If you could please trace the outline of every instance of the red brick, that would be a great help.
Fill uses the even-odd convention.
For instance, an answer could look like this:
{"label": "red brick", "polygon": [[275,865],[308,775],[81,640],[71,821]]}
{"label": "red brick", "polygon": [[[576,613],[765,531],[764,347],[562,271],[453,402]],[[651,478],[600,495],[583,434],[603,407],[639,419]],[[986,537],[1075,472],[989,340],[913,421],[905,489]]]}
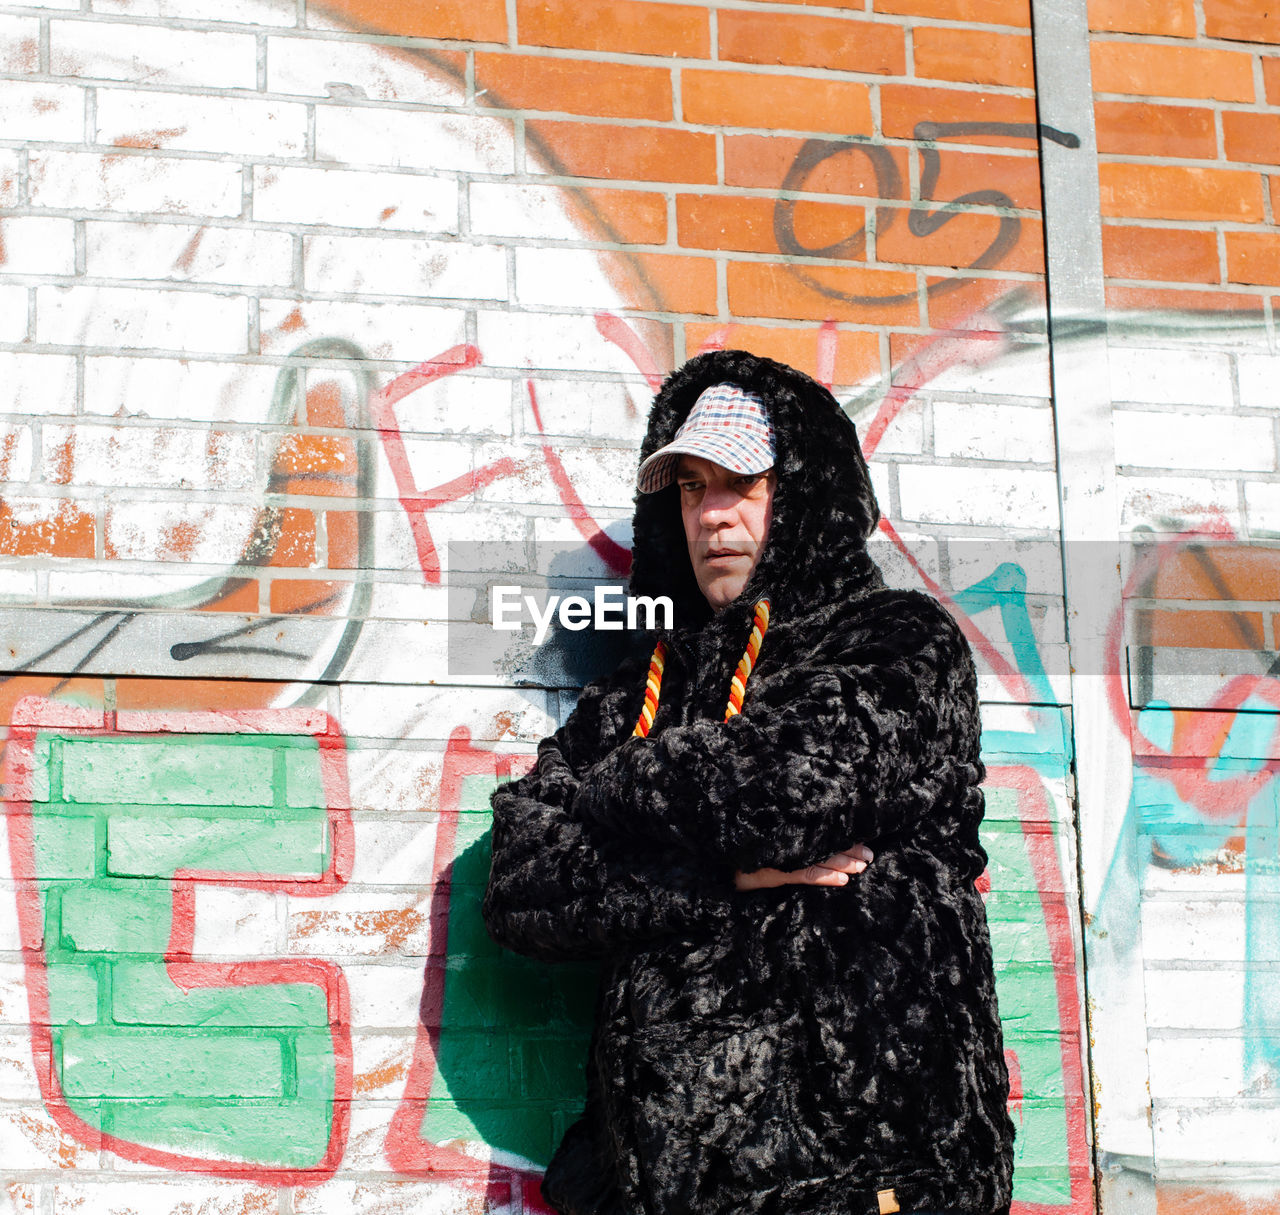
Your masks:
{"label": "red brick", "polygon": [[1227,221],[1260,222],[1263,218],[1262,177],[1252,172],[1162,165],[1104,163],[1099,166],[1102,213],[1107,216],[1203,221]]}
{"label": "red brick", "polygon": [[718,14],[719,56],[721,60],[754,63],[812,67],[851,72],[900,75],[906,72],[905,34],[902,26],[843,18],[796,16],[788,14],[721,9]]}
{"label": "red brick", "polygon": [[222,595],[213,601],[200,605],[200,611],[223,611],[241,614],[256,614],[259,609],[259,582],[254,578],[233,578],[225,581],[222,586]]}
{"label": "red brick", "polygon": [[[813,325],[802,327],[748,325],[735,323],[725,326],[701,323],[691,323],[685,326],[686,350],[692,355],[714,338],[720,348],[745,350],[783,362],[815,377],[819,375],[820,327]],[[834,349],[831,383],[845,385],[860,383],[879,370],[879,338],[872,332],[836,329],[831,331]]]}
{"label": "red brick", "polygon": [[1192,230],[1103,225],[1104,274],[1110,278],[1180,282],[1217,283],[1220,279],[1217,239],[1214,233]]}
{"label": "red brick", "polygon": [[1091,30],[1109,32],[1133,33],[1185,37],[1195,37],[1194,0],[1088,0],[1088,22]]}
{"label": "red brick", "polygon": [[1237,650],[1255,648],[1262,637],[1262,613],[1235,609],[1174,611],[1155,609],[1138,609],[1133,612],[1129,628],[1129,636],[1134,639],[1141,638],[1143,644],[1165,647],[1190,647]]}
{"label": "red brick", "polygon": [[966,30],[942,27],[918,26],[913,33],[914,73],[919,77],[989,85],[1034,88],[1031,38],[1027,35],[1003,35],[981,30]]}
{"label": "red brick", "polygon": [[931,201],[949,201],[977,191],[996,190],[1006,195],[1014,207],[1023,210],[1039,211],[1041,203],[1039,160],[1035,155],[1022,156],[954,151],[943,146],[938,149],[939,169],[936,185],[925,197]]}
{"label": "red brick", "polygon": [[1280,176],[1270,176],[1268,180],[1269,192],[1273,216],[1280,211]]}
{"label": "red brick", "polygon": [[[891,210],[882,207],[877,214],[876,260],[931,268],[940,267],[963,269],[974,267],[982,257],[994,258],[999,251],[993,247],[1001,231],[1001,217],[991,214],[957,213],[934,232],[918,237],[909,230],[906,211],[899,211],[893,223],[885,225]],[[983,268],[1032,273],[1044,272],[1043,230],[1040,221],[1010,218],[1010,230],[1015,232],[1014,244],[997,258],[986,263]]]}
{"label": "red brick", "polygon": [[1208,36],[1250,42],[1273,44],[1280,42],[1280,8],[1271,3],[1261,4],[1254,0],[1203,0],[1205,32]]}
{"label": "red brick", "polygon": [[1224,111],[1222,115],[1225,151],[1227,159],[1234,162],[1280,164],[1280,115],[1235,111]]}
{"label": "red brick", "polygon": [[345,17],[355,28],[376,32],[442,39],[455,39],[486,42],[503,42],[507,40],[506,0],[337,0],[327,6],[335,16]]}
{"label": "red brick", "polygon": [[829,320],[869,320],[882,324],[916,324],[920,316],[915,296],[916,278],[915,274],[841,265],[801,265],[797,263],[730,262],[726,268],[730,313],[734,316],[824,321]]}
{"label": "red brick", "polygon": [[[802,178],[795,179],[790,188],[798,191],[872,198],[905,197],[908,168],[907,150],[899,147],[888,148],[860,141],[829,141],[833,154],[823,158]],[[778,189],[786,179],[807,141],[797,138],[774,136],[741,135],[724,137],[726,185]],[[887,170],[877,173],[877,165],[892,163],[898,185],[896,193],[885,193],[891,185]]]}
{"label": "red brick", "polygon": [[650,127],[532,120],[526,123],[526,129],[545,142],[569,176],[661,182],[715,183],[716,177],[715,136],[705,133]]}
{"label": "red brick", "polygon": [[1030,0],[874,0],[874,11],[880,13],[914,16],[938,20],[950,20],[973,24],[993,24],[1030,28]]}
{"label": "red brick", "polygon": [[[776,254],[780,251],[775,232],[775,214],[778,208],[778,199],[758,196],[680,194],[676,200],[677,221],[679,242],[683,247]],[[813,249],[845,242],[865,226],[865,211],[862,207],[800,199],[791,210],[791,228],[798,242],[805,248]],[[862,253],[852,252],[847,257],[861,259]]]}
{"label": "red brick", "polygon": [[691,69],[682,72],[682,105],[684,121],[700,124],[869,135],[873,131],[869,89],[865,84],[832,79],[776,75],[772,74]]}
{"label": "red brick", "polygon": [[28,557],[34,556],[80,557],[90,558],[95,555],[94,518],[93,512],[84,510],[72,500],[58,500],[55,511],[33,522],[17,522],[10,504],[0,501],[0,555]]}
{"label": "red brick", "polygon": [[618,189],[581,188],[568,195],[569,205],[581,218],[584,225],[593,230],[599,230],[610,239],[621,243],[644,244],[663,244],[667,235],[667,205],[665,196],[661,193]]}
{"label": "red brick", "polygon": [[1175,550],[1159,564],[1153,585],[1140,591],[1142,597],[1165,600],[1227,600],[1268,602],[1274,600],[1276,588],[1280,583],[1280,551],[1262,548],[1244,543],[1213,543],[1200,552],[1189,550]]}
{"label": "red brick", "polygon": [[489,89],[487,100],[503,108],[556,111],[597,116],[669,120],[673,113],[671,73],[664,68],[527,55],[476,53],[476,86]]}
{"label": "red brick", "polygon": [[288,684],[236,679],[207,680],[177,679],[118,678],[115,682],[116,707],[121,710],[158,710],[171,709],[215,711],[271,707],[287,689]]}
{"label": "red brick", "polygon": [[610,0],[609,4],[582,3],[578,0],[517,0],[518,42],[524,46],[543,46],[655,55],[709,58],[711,49],[708,11],[704,7],[645,2],[641,0]]}
{"label": "red brick", "polygon": [[[1014,282],[998,278],[952,276],[945,278],[928,278],[927,315],[923,323],[926,328],[949,329],[964,325],[976,314],[1003,302],[1018,300],[1020,309],[1035,308],[1043,312],[1046,308],[1043,281],[1025,281]],[[961,339],[967,343],[976,339]]]}
{"label": "red brick", "polygon": [[631,296],[636,288],[643,288],[658,302],[662,311],[690,314],[713,315],[718,311],[715,259],[699,257],[643,253],[629,253],[618,259],[616,276],[635,280],[621,284],[626,295]]}
{"label": "red brick", "polygon": [[1217,144],[1212,111],[1208,109],[1143,103],[1096,101],[1095,118],[1099,153],[1105,154],[1133,155],[1166,158],[1215,159],[1217,155]]}
{"label": "red brick", "polygon": [[1258,294],[1183,290],[1140,287],[1121,287],[1108,285],[1105,292],[1107,308],[1115,310],[1150,310],[1177,313],[1207,312],[1263,315],[1264,296]]}
{"label": "red brick", "polygon": [[327,614],[333,611],[334,605],[340,605],[353,586],[352,582],[336,582],[307,579],[272,580],[270,588],[270,612],[277,614]]}
{"label": "red brick", "polygon": [[1252,101],[1254,97],[1252,57],[1246,53],[1197,47],[1115,41],[1093,43],[1091,50],[1094,93],[1107,93],[1213,99],[1223,101]]}
{"label": "red brick", "polygon": [[279,535],[269,564],[274,567],[305,567],[314,565],[316,558],[316,520],[312,511],[285,507],[278,512]]}
{"label": "red brick", "polygon": [[885,136],[893,138],[915,138],[915,128],[921,123],[999,122],[1024,125],[1030,128],[1027,135],[963,136],[963,142],[971,144],[992,144],[1014,146],[1035,146],[1034,128],[1037,118],[1034,99],[979,91],[885,84],[880,86],[882,131]]}
{"label": "red brick", "polygon": [[1255,233],[1227,232],[1225,236],[1227,272],[1228,282],[1257,285],[1280,285],[1280,233]]}
{"label": "red brick", "polygon": [[1263,56],[1261,60],[1264,80],[1264,84],[1267,103],[1271,105],[1280,105],[1280,56]]}

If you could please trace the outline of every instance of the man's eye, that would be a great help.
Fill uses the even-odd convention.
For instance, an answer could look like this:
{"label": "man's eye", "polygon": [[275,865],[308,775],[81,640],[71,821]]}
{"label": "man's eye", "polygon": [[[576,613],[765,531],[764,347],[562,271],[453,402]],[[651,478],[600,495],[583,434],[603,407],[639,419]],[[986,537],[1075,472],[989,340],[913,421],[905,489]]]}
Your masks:
{"label": "man's eye", "polygon": [[700,488],[700,483],[693,481],[685,481],[679,483],[679,487],[682,492],[694,492]]}

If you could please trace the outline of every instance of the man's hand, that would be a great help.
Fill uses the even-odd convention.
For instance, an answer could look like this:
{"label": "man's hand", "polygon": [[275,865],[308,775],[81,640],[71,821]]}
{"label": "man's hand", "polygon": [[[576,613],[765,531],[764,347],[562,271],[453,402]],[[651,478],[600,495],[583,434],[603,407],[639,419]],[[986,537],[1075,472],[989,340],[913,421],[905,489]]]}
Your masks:
{"label": "man's hand", "polygon": [[748,872],[736,871],[734,878],[735,889],[742,892],[788,885],[841,886],[847,884],[850,876],[860,873],[875,859],[872,851],[862,844],[854,844],[850,848],[836,853],[825,860],[802,869],[783,871],[771,867]]}

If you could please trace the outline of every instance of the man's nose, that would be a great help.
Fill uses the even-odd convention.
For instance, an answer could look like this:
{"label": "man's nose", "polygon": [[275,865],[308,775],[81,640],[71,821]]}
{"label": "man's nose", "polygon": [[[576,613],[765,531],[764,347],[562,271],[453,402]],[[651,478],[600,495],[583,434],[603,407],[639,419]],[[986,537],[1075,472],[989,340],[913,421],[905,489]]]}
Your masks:
{"label": "man's nose", "polygon": [[736,508],[737,498],[729,489],[708,486],[704,493],[701,505],[701,517],[704,524],[721,522],[730,517]]}

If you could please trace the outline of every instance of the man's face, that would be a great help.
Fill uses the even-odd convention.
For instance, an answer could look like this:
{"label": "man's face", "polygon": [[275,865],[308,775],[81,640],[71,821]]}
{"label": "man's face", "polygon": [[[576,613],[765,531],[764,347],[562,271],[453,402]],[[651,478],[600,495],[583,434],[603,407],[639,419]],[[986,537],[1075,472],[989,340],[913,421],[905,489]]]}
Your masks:
{"label": "man's face", "polygon": [[685,535],[696,582],[714,611],[719,611],[739,595],[756,566],[768,536],[776,478],[773,470],[756,474],[738,474],[715,462],[691,455],[680,455],[676,475]]}

